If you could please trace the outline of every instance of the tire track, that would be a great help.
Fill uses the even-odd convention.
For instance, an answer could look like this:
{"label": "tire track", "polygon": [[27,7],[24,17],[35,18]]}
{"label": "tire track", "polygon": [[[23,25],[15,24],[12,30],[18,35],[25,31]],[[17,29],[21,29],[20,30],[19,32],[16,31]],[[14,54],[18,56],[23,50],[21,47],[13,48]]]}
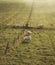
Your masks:
{"label": "tire track", "polygon": [[27,29],[31,18],[31,17],[33,10],[34,4],[34,0],[32,0],[31,10],[30,11],[27,21],[25,26],[26,26]]}
{"label": "tire track", "polygon": [[[34,0],[33,0],[31,8],[30,13],[28,17],[28,19],[25,25],[25,28],[20,31],[22,32],[18,33],[17,38],[19,38],[20,35],[21,37],[24,33],[26,27],[27,28],[30,21],[30,20],[32,13],[34,2]],[[13,39],[16,41],[17,39]]]}

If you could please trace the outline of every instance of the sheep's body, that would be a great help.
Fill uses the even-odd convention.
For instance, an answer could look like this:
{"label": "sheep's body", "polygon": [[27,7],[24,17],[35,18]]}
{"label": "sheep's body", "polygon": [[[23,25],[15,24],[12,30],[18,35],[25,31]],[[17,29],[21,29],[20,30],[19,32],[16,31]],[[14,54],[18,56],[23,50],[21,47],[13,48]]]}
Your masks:
{"label": "sheep's body", "polygon": [[23,42],[30,42],[31,38],[31,36],[25,36]]}
{"label": "sheep's body", "polygon": [[[15,27],[19,27],[19,24],[14,24],[11,26]],[[7,24],[7,26],[10,26],[12,24]]]}
{"label": "sheep's body", "polygon": [[44,27],[44,25],[42,24],[38,24],[37,28],[40,29]]}
{"label": "sheep's body", "polygon": [[15,28],[19,27],[19,24],[13,24],[14,29]]}
{"label": "sheep's body", "polygon": [[33,32],[29,31],[27,32],[30,34]]}

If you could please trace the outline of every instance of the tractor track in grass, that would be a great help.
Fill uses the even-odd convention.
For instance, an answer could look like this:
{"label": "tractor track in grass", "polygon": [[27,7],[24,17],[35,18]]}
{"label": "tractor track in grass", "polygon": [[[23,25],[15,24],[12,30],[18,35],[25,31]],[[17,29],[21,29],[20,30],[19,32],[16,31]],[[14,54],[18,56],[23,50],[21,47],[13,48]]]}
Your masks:
{"label": "tractor track in grass", "polygon": [[[33,10],[34,0],[33,1],[31,7],[31,9],[27,20],[26,24],[29,24],[32,13]],[[27,27],[26,26],[26,25],[21,28],[23,28],[19,34],[21,33],[22,36],[22,32],[24,32]]]}
{"label": "tractor track in grass", "polygon": [[[11,17],[4,21],[7,21],[12,18],[16,18],[14,17],[17,16],[19,13],[20,15],[20,11],[21,12],[25,9],[22,9],[26,7],[22,6],[24,7],[20,8],[19,12],[17,12],[19,11],[15,12],[15,16],[14,14],[11,16],[9,16]],[[5,24],[5,29],[4,27],[3,31],[6,31],[6,27],[7,29],[8,27],[7,28]]]}
{"label": "tractor track in grass", "polygon": [[[24,26],[18,27],[18,29],[21,29],[20,32],[19,31],[16,37],[14,37],[14,39],[12,40],[12,46],[15,46],[16,45],[16,43],[19,43],[17,45],[19,44],[22,43],[22,40],[24,36],[24,33],[27,28],[27,30],[32,30],[33,31],[33,30],[40,30],[41,31],[41,30],[44,30],[45,31],[45,30],[50,30],[51,31],[51,30],[55,30],[55,28],[43,28],[43,29],[38,29],[34,27],[28,27],[29,24],[30,23],[30,19],[32,14],[33,4],[32,5],[30,14],[29,13],[28,19],[26,23],[27,25]],[[5,55],[7,52],[10,52],[8,50],[10,50],[9,47],[12,49],[9,45],[11,44],[10,42],[8,42],[5,50]],[[44,55],[44,56],[49,56],[49,55],[47,55],[45,53],[43,53],[43,49],[47,49],[46,47],[42,47],[40,49],[42,49],[40,50],[40,53],[43,56]],[[46,43],[43,41],[44,39],[42,39],[42,36],[40,35],[41,32],[40,31],[38,35],[39,35],[39,41],[41,42],[41,44],[43,46],[43,44],[42,43]],[[10,20],[11,18],[13,19],[13,18],[17,18],[15,20],[18,18],[18,15],[19,13],[16,12],[17,13],[6,20],[5,20],[6,21]],[[51,41],[51,45],[53,42]],[[50,39],[50,37],[49,38],[50,40],[52,40],[52,39]],[[52,52],[54,52],[54,50],[53,51],[51,50]],[[52,47],[52,48],[54,48]],[[52,45],[53,46],[53,45]],[[42,50],[42,51],[41,50]],[[51,54],[50,55],[51,55]]]}
{"label": "tractor track in grass", "polygon": [[[18,34],[13,40],[13,46],[16,42],[18,38],[19,40],[19,36],[23,34],[25,30],[26,29],[22,29],[20,33],[18,33]],[[6,54],[9,48],[8,49],[9,43],[9,41],[6,46],[5,53]],[[16,15],[16,14],[15,13],[15,15]],[[13,17],[14,17],[14,16],[13,15]],[[30,17],[30,16],[29,15],[29,17]]]}
{"label": "tractor track in grass", "polygon": [[29,27],[22,26],[16,27],[19,29],[23,29],[23,28],[31,30],[31,29],[34,30],[45,30],[43,31],[47,30],[51,31],[55,31],[55,28],[50,28],[52,27],[47,28],[47,26],[45,29],[45,27],[41,29],[42,28],[38,29],[37,27],[33,27],[27,26]]}
{"label": "tractor track in grass", "polygon": [[26,23],[26,27],[30,26],[29,25],[32,14],[34,8],[34,4],[35,4],[34,0],[32,0],[32,3],[29,15]]}
{"label": "tractor track in grass", "polygon": [[[32,12],[33,8],[34,0],[33,1],[31,7],[31,9],[27,20],[26,24],[29,24]],[[24,27],[21,31],[17,36],[18,39],[20,35],[21,36],[22,36],[26,28],[28,28],[25,26],[27,25],[23,26]]]}
{"label": "tractor track in grass", "polygon": [[[27,22],[26,21],[25,28],[20,31],[20,33],[18,33],[18,35],[16,36],[16,38],[14,38],[13,43],[15,45],[16,42],[18,38],[19,40],[20,36],[22,37],[24,35],[24,32],[26,27],[27,28],[29,24],[31,16],[32,15],[33,5],[34,4],[34,0],[33,0],[33,2],[32,2],[32,6],[31,6],[30,14],[29,14]],[[5,51],[6,52],[5,54],[7,53],[7,51],[9,48],[7,47],[9,45],[7,44]],[[10,43],[8,42],[8,43]]]}
{"label": "tractor track in grass", "polygon": [[[4,21],[7,21],[11,19],[11,18],[15,18],[16,15],[17,17],[18,13],[19,15],[21,11],[22,12],[24,7],[23,7],[18,11],[20,11],[19,14],[17,10],[17,12],[14,12],[16,13],[11,16],[6,20]],[[9,46],[10,44],[10,42],[7,42],[6,49],[5,50],[5,54],[9,48],[7,48],[11,46]],[[5,30],[6,29],[2,30],[5,31]],[[18,40],[15,38],[14,38],[14,39]]]}
{"label": "tractor track in grass", "polygon": [[[9,36],[11,36],[10,40],[11,39],[10,41],[8,37],[8,42],[6,39],[7,43],[5,41],[6,45],[5,43],[5,48],[4,49],[1,47],[3,50],[1,50],[1,52],[0,56],[1,54],[0,58],[1,56],[0,60],[4,62],[4,63],[1,62],[0,64],[4,64],[2,65],[7,64],[7,65],[10,64],[12,65],[13,63],[16,64],[16,63],[22,65],[22,64],[27,65],[25,64],[30,65],[54,65],[55,63],[55,58],[54,60],[55,56],[55,53],[54,48],[55,50],[54,45],[54,40],[51,38],[55,38],[53,37],[55,33],[54,34],[55,30],[55,28],[49,28],[37,29],[37,27],[26,26],[27,23],[29,26],[30,21],[25,24],[24,22],[25,26],[24,25],[22,26],[17,27],[19,28],[14,28],[13,29],[12,24],[10,28],[7,27],[7,29],[11,29],[12,31],[14,29],[18,32],[16,33],[15,31],[15,34],[13,34],[14,30],[13,32],[9,30],[11,32],[9,33],[9,32],[6,34],[11,34],[10,33],[16,36],[12,37],[12,35]],[[24,37],[27,30],[31,30],[32,32],[33,37],[32,38],[31,42],[28,44],[22,44],[23,38]],[[16,19],[18,19],[18,17],[17,13],[16,16],[14,16],[16,22]],[[12,20],[13,22],[13,18],[12,16]],[[5,54],[7,54],[7,55],[3,55]],[[54,32],[52,32],[53,30]],[[4,50],[4,54],[3,53]],[[8,63],[7,61],[8,59]],[[9,19],[8,20],[9,22]]]}
{"label": "tractor track in grass", "polygon": [[[20,35],[22,37],[24,35],[25,29],[27,29],[32,30],[30,29],[35,30],[33,29],[37,30],[40,30],[38,29],[34,27],[28,27],[29,23],[30,23],[30,19],[32,14],[34,3],[34,2],[33,0],[30,12],[26,23],[25,26],[17,27],[21,29],[20,33],[18,33],[18,35],[14,38],[13,43],[14,44],[15,44],[17,39],[19,42]],[[55,27],[54,29],[52,28],[43,28],[43,29],[39,29],[41,30],[55,30]],[[19,15],[17,13],[16,16],[14,16],[15,19],[16,17],[17,16]],[[43,43],[42,39],[41,42]],[[40,34],[39,35],[40,37]]]}

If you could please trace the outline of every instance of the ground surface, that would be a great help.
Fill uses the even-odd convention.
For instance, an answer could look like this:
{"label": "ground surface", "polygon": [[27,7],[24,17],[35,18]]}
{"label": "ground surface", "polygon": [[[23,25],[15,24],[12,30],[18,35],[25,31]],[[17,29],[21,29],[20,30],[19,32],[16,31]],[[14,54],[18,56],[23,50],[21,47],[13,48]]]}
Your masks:
{"label": "ground surface", "polygon": [[[23,38],[26,33],[28,29],[26,29],[23,33],[22,30],[24,29],[21,29],[17,28],[17,29],[10,27],[6,27],[7,24],[10,24],[12,26],[14,24],[20,24],[18,25],[23,26],[25,25],[27,21],[31,10],[32,2],[28,0],[27,1],[23,0],[24,1],[20,2],[21,1],[14,3],[2,1],[0,3],[0,65],[55,65],[55,7],[54,9],[55,5],[54,0],[53,1],[51,0],[45,0],[47,1],[41,0],[34,0],[33,8],[31,17],[29,21],[29,26],[34,27],[38,27],[36,26],[40,23],[43,23],[45,28],[48,28],[45,30],[30,29],[32,32],[31,37],[32,35],[32,38],[30,42],[28,43],[22,43]],[[8,42],[9,44],[9,50],[8,48],[6,55],[5,53],[6,47]],[[19,40],[18,38],[16,39],[17,36],[19,36]]]}

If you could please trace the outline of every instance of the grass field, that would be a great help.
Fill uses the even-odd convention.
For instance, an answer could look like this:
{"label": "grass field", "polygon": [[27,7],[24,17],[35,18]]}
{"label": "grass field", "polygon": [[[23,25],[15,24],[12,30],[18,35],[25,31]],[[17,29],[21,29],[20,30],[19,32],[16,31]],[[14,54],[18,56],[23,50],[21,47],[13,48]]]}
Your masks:
{"label": "grass field", "polygon": [[[20,0],[15,2],[15,0],[14,1],[10,0],[9,2],[5,0],[3,1],[4,0],[0,1],[0,65],[55,65],[55,3],[54,3],[55,1],[53,0],[45,0],[47,1],[41,0],[34,0],[33,8],[31,16],[29,22],[29,26],[32,27],[38,27],[36,26],[40,23],[43,23],[44,24],[44,28],[48,28],[46,29],[25,29],[25,30],[21,35],[21,33],[23,29],[22,27],[22,29],[9,27],[6,27],[7,24],[10,24],[12,26],[14,24],[19,24],[20,26],[24,26],[26,23],[30,14],[31,9],[32,5],[32,0],[30,0],[30,3],[29,0]],[[30,42],[28,43],[23,44],[22,42],[24,37],[28,30],[31,30],[32,32],[31,37],[32,35],[32,38]],[[9,44],[9,50],[8,48],[6,55],[5,53],[6,47],[8,42]],[[20,36],[18,40],[17,36]]]}

